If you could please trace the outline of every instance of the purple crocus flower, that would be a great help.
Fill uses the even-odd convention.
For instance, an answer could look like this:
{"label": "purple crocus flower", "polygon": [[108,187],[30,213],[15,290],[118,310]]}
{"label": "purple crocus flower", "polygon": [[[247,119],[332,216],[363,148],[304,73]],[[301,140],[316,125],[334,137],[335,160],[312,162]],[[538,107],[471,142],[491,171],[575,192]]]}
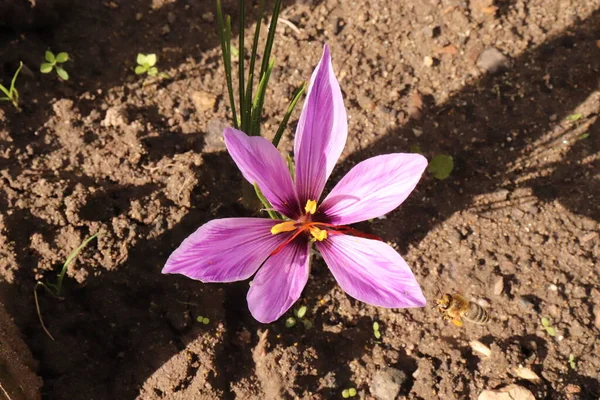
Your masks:
{"label": "purple crocus flower", "polygon": [[170,256],[162,272],[182,274],[203,282],[229,282],[245,280],[255,275],[247,296],[250,312],[259,322],[268,323],[278,319],[297,301],[308,280],[310,265],[310,248],[313,243],[324,259],[341,288],[352,297],[372,305],[391,308],[421,307],[427,304],[422,292],[408,265],[394,249],[377,238],[359,232],[347,225],[384,215],[398,207],[413,190],[427,165],[426,159],[421,155],[400,153],[377,156],[361,162],[349,171],[322,202],[318,203],[326,183],[344,147],[347,137],[347,117],[340,88],[332,68],[329,49],[326,45],[320,62],[312,76],[306,100],[299,121],[294,141],[295,179],[291,176],[283,157],[266,138],[248,136],[243,132],[230,128],[224,130],[225,146],[245,178],[252,184],[257,184],[274,209],[286,217],[285,221],[259,218],[231,218],[211,220],[187,238]]}

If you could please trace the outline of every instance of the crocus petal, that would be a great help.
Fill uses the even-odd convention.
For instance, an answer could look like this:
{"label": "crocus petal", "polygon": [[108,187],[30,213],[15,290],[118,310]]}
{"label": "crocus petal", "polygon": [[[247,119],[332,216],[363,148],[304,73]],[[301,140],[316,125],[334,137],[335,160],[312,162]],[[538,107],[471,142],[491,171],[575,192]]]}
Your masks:
{"label": "crocus petal", "polygon": [[309,273],[309,243],[306,239],[301,237],[288,244],[279,252],[268,259],[253,279],[247,298],[250,311],[255,319],[263,323],[270,323],[281,317],[298,299],[307,282]]}
{"label": "crocus petal", "polygon": [[415,187],[428,164],[426,159],[418,154],[406,154],[398,153],[373,157],[362,162],[353,167],[340,181],[326,198],[319,208],[320,212],[326,215],[327,220],[333,224],[346,225],[374,218],[385,214],[395,209],[405,200]]}
{"label": "crocus petal", "polygon": [[295,218],[299,216],[300,210],[294,185],[288,167],[280,154],[271,142],[262,137],[255,136],[251,137],[240,131],[232,128],[227,128],[224,132],[225,143],[229,153],[245,178],[252,184],[257,184],[266,198],[276,210],[288,217]]}
{"label": "crocus petal", "polygon": [[318,249],[338,283],[345,292],[356,299],[372,305],[390,308],[398,308],[421,307],[426,304],[426,300],[412,272],[401,256],[390,246],[380,241],[367,239],[339,234],[341,235],[332,235],[324,241],[315,243]]}
{"label": "crocus petal", "polygon": [[339,84],[334,74],[328,46],[325,45],[322,57],[312,76],[307,96],[298,124],[295,136],[294,150],[296,167],[296,187],[301,206],[304,206],[307,200],[319,200],[326,182],[344,147],[347,137],[347,117]]}
{"label": "crocus petal", "polygon": [[260,266],[277,247],[292,235],[288,232],[276,235],[271,234],[270,229],[280,221],[268,219],[252,218],[228,218],[213,220],[205,224],[184,240],[180,246],[171,254],[161,273],[178,273],[203,282],[230,282],[248,279],[255,273]]}

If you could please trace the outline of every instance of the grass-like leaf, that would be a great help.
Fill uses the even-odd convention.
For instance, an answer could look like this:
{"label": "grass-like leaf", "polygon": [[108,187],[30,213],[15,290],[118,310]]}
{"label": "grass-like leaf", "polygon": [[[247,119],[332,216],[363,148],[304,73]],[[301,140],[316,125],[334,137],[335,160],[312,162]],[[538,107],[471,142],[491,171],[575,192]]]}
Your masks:
{"label": "grass-like leaf", "polygon": [[305,91],[307,87],[307,83],[303,83],[300,87],[295,90],[294,94],[290,103],[275,135],[272,142],[275,147],[278,147],[278,145],[289,120],[293,111],[302,95]]}
{"label": "grass-like leaf", "polygon": [[86,239],[75,249],[69,254],[57,278],[56,283],[38,281],[34,288],[34,299],[38,316],[42,327],[46,334],[53,340],[55,340],[46,327],[43,321],[39,304],[38,295],[37,291],[39,287],[43,287],[48,293],[57,298],[61,297],[63,282],[68,266],[72,263],[87,244],[98,236],[95,234]]}

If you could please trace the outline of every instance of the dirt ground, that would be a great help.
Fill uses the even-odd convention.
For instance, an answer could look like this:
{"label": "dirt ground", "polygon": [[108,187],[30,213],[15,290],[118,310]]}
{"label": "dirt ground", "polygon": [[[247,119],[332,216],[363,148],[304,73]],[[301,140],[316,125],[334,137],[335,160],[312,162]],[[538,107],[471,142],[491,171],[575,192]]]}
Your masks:
{"label": "dirt ground", "polygon": [[[444,321],[435,309],[385,310],[359,303],[343,293],[321,260],[316,260],[302,299],[313,327],[285,328],[285,318],[265,327],[250,316],[245,299],[249,282],[223,285],[198,283],[181,276],[164,276],[159,273],[170,252],[198,226],[214,218],[254,215],[241,205],[241,177],[224,148],[220,133],[228,123],[228,108],[212,1],[146,0],[36,1],[36,15],[0,15],[0,76],[6,85],[21,60],[26,64],[17,84],[23,109],[18,113],[7,103],[0,103],[0,298],[13,317],[39,365],[44,399],[341,399],[343,389],[356,388],[360,399],[386,398],[415,399],[476,399],[482,391],[515,383],[530,390],[537,399],[600,399],[600,276],[597,264],[600,253],[600,85],[600,0],[369,0],[358,2],[338,0],[285,2],[273,52],[276,62],[268,94],[263,131],[272,136],[295,86],[308,79],[320,56],[323,42],[329,43],[349,114],[349,140],[331,183],[358,162],[376,154],[418,150],[429,158],[440,153],[452,155],[456,167],[449,178],[440,182],[427,173],[415,191],[397,211],[360,227],[393,244],[412,267],[431,305],[441,294],[458,292],[488,308],[493,320],[485,327],[467,323],[461,329]],[[33,291],[36,280],[52,280],[70,251],[92,233],[99,233],[69,270],[62,300],[40,292],[41,312],[54,341],[42,329],[35,310]],[[68,52],[70,80],[62,83],[55,74],[38,73],[45,49]],[[171,78],[146,81],[133,73],[137,52],[158,54],[158,67]],[[247,44],[256,23],[256,0],[247,21]],[[473,350],[470,341],[477,340],[491,349],[490,357]],[[237,27],[236,0],[223,2]],[[540,318],[547,317],[557,333],[550,337]],[[520,369],[529,367],[540,379],[526,379]],[[291,152],[291,128],[280,147]],[[373,337],[373,321],[380,323],[382,339]],[[211,320],[207,326],[196,321],[199,314]]]}

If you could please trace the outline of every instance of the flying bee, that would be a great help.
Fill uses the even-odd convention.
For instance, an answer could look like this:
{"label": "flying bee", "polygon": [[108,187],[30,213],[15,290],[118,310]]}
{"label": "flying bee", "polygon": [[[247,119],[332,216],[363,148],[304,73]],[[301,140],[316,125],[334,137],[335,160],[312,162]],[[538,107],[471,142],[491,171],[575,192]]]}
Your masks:
{"label": "flying bee", "polygon": [[455,325],[459,327],[463,325],[463,318],[468,321],[473,323],[482,325],[488,323],[490,319],[489,315],[486,309],[476,303],[470,301],[458,294],[446,294],[437,300],[437,307],[440,312],[444,314],[443,318],[446,320],[450,320]]}

